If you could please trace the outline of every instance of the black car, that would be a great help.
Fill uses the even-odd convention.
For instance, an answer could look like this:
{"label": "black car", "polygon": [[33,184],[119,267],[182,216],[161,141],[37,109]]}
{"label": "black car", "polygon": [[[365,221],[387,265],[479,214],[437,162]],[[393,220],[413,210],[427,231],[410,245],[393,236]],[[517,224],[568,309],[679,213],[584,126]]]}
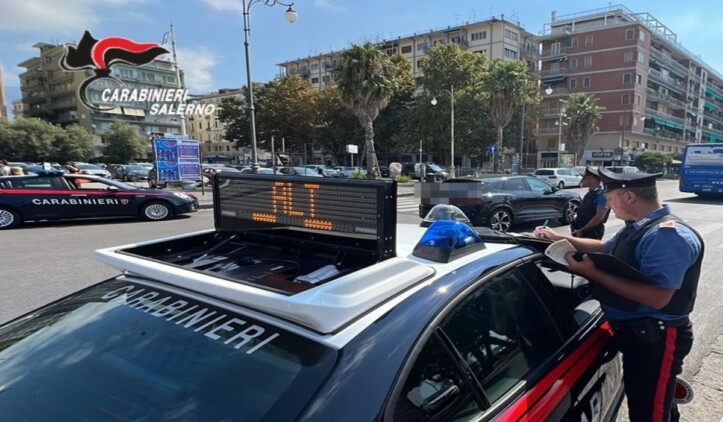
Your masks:
{"label": "black car", "polygon": [[[562,191],[534,177],[512,175],[508,176],[494,176],[479,178],[458,178],[446,180],[441,183],[421,184],[422,194],[419,214],[423,219],[435,204],[448,203],[458,206],[476,226],[486,226],[499,231],[508,231],[513,224],[536,222],[555,219],[567,225],[581,203],[581,198],[577,193]],[[450,184],[458,184],[459,188],[451,187]]]}
{"label": "black car", "polygon": [[614,346],[612,330],[586,285],[571,285],[572,273],[541,253],[550,242],[504,234],[478,233],[464,222],[438,221],[428,228],[396,222],[396,187],[394,182],[319,178],[310,184],[306,177],[220,173],[214,188],[214,230],[98,250],[97,258],[125,272],[0,326],[0,412],[4,420],[293,421],[478,421],[614,420],[622,396],[621,359]]}
{"label": "black car", "polygon": [[162,220],[178,214],[193,212],[198,209],[198,200],[187,193],[145,189],[101,177],[82,174],[64,174],[61,170],[20,176],[8,176],[0,177],[0,229],[9,229],[28,221],[135,216],[151,220]]}

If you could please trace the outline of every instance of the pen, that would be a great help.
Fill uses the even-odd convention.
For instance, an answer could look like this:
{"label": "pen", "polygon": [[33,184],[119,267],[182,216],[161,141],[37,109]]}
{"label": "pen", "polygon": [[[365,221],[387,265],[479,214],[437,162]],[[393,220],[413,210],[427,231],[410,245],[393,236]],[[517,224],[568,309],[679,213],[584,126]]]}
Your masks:
{"label": "pen", "polygon": [[548,228],[548,221],[550,220],[545,220],[545,221],[542,226],[542,228]]}

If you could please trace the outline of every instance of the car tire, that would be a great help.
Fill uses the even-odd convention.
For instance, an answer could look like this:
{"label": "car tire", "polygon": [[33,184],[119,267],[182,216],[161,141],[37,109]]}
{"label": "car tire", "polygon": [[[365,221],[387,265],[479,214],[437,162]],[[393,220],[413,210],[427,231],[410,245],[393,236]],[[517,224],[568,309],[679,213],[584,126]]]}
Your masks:
{"label": "car tire", "polygon": [[125,182],[129,182],[130,180],[128,176],[129,175],[124,175],[123,177],[123,181]]}
{"label": "car tire", "polygon": [[22,223],[22,219],[19,213],[13,209],[5,207],[0,207],[0,230],[9,229],[16,227]]}
{"label": "car tire", "polygon": [[563,224],[570,224],[572,220],[572,216],[576,213],[578,208],[580,204],[576,201],[570,200],[565,203],[562,211],[562,215],[558,220]]}
{"label": "car tire", "polygon": [[158,201],[153,201],[144,205],[141,210],[141,217],[147,220],[154,221],[159,221],[164,220],[170,218],[173,214],[172,209],[169,204],[164,202]]}
{"label": "car tire", "polygon": [[565,185],[564,181],[560,181],[557,186],[560,190],[564,189]]}
{"label": "car tire", "polygon": [[501,207],[491,210],[488,220],[488,225],[491,229],[503,232],[508,232],[512,226],[513,220],[513,216],[511,211],[506,208]]}

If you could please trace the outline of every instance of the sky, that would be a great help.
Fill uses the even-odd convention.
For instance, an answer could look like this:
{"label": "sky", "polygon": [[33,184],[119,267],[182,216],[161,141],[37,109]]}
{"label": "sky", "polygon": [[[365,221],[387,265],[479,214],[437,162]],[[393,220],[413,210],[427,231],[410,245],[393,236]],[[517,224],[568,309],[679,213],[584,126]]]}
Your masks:
{"label": "sky", "polygon": [[[635,13],[648,13],[677,35],[677,41],[723,75],[723,49],[719,41],[723,33],[723,2],[710,0],[690,0],[686,2],[655,2],[639,0],[625,2],[510,0],[490,3],[468,0],[297,0],[295,6],[299,16],[296,23],[289,23],[284,19],[285,6],[266,7],[263,0],[254,0],[250,13],[250,54],[252,80],[264,83],[280,74],[278,63],[347,48],[351,43],[376,42],[504,15],[505,19],[519,23],[531,33],[540,34],[554,10],[561,16],[622,4]],[[187,87],[195,94],[226,88],[237,88],[245,85],[246,75],[243,42],[242,0],[0,0],[0,64],[4,69],[6,89],[9,102],[20,97],[18,75],[24,71],[17,64],[38,54],[32,45],[38,42],[55,43],[77,43],[86,29],[96,38],[124,37],[137,42],[160,42],[173,23],[180,67],[185,71]]]}

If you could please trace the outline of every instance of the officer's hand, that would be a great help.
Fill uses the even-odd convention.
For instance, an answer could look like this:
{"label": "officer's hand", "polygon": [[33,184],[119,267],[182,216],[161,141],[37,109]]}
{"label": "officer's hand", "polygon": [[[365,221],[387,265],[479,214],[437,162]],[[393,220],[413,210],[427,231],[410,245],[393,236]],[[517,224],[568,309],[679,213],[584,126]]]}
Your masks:
{"label": "officer's hand", "polygon": [[547,227],[539,226],[535,228],[534,233],[535,237],[542,239],[549,239],[554,241],[562,238],[562,236],[551,229]]}
{"label": "officer's hand", "polygon": [[586,276],[592,273],[596,268],[596,266],[588,254],[582,254],[582,260],[578,261],[574,258],[574,254],[571,253],[564,256],[571,271],[581,275]]}

